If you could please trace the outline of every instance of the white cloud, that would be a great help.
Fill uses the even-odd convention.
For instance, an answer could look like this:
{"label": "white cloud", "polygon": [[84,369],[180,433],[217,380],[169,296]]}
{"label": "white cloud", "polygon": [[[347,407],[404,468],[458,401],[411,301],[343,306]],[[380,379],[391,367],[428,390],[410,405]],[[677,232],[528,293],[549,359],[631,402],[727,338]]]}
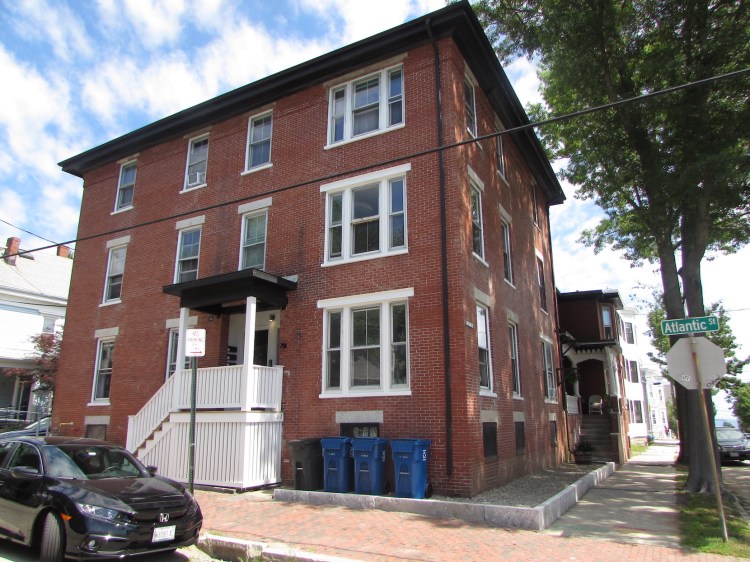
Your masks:
{"label": "white cloud", "polygon": [[176,41],[180,34],[183,24],[182,19],[186,12],[186,5],[184,0],[122,0],[122,13],[130,22],[133,28],[139,32],[135,34],[147,48],[154,48],[163,44],[170,44]]}
{"label": "white cloud", "polygon": [[504,69],[509,78],[518,97],[524,107],[530,104],[542,103],[543,99],[539,91],[540,82],[537,73],[537,68],[532,62],[524,58],[518,58]]}

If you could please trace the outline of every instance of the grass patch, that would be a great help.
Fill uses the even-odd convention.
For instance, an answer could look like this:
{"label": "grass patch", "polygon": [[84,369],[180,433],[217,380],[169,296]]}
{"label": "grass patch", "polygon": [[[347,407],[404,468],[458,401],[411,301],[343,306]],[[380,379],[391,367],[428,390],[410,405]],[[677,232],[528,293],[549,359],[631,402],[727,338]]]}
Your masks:
{"label": "grass patch", "polygon": [[750,527],[744,520],[733,504],[731,498],[724,496],[723,501],[729,541],[725,543],[723,539],[720,519],[714,494],[679,492],[678,499],[681,510],[680,517],[680,528],[682,545],[704,553],[710,553],[745,558],[750,558]]}
{"label": "grass patch", "polygon": [[648,445],[644,444],[632,444],[631,447],[631,456],[633,456],[646,452],[648,448]]}

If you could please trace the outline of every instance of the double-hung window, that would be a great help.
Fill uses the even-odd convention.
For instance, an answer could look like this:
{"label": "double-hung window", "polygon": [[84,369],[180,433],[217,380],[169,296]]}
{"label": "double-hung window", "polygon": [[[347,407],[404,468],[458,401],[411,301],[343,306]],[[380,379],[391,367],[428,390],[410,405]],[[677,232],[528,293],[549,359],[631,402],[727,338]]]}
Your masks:
{"label": "double-hung window", "polygon": [[113,356],[115,345],[114,339],[102,339],[98,341],[97,358],[93,389],[92,402],[108,402],[110,395],[110,388],[113,365]]}
{"label": "double-hung window", "polygon": [[133,200],[136,175],[136,161],[126,163],[121,166],[117,194],[117,198],[114,211],[118,211],[131,208],[133,205]]}
{"label": "double-hung window", "polygon": [[409,392],[408,312],[407,299],[413,295],[413,288],[365,295],[324,300],[318,302],[318,307],[325,310],[324,322],[323,395],[403,394]]}
{"label": "double-hung window", "polygon": [[475,100],[475,88],[469,79],[465,77],[464,86],[464,103],[466,119],[466,128],[473,138],[477,136],[477,120]]}
{"label": "double-hung window", "polygon": [[336,86],[330,90],[328,144],[334,144],[381,131],[404,124],[403,89],[403,68],[399,66],[382,70],[374,74]]}
{"label": "double-hung window", "polygon": [[481,199],[481,191],[472,181],[471,188],[471,209],[472,231],[472,249],[474,254],[484,260],[483,229],[482,204]]}
{"label": "double-hung window", "polygon": [[542,340],[541,344],[542,366],[542,373],[545,391],[545,398],[552,401],[557,400],[557,391],[554,374],[553,347],[549,341]]}
{"label": "double-hung window", "polygon": [[326,243],[325,264],[364,259],[405,252],[407,248],[406,223],[406,173],[410,168],[410,164],[372,173],[322,186],[321,191],[327,193],[326,210]]}
{"label": "double-hung window", "polygon": [[501,222],[502,252],[504,272],[504,278],[508,283],[513,284],[513,273],[511,253],[511,240],[510,223],[503,219]]}
{"label": "double-hung window", "polygon": [[266,113],[259,116],[251,117],[249,121],[247,150],[246,157],[246,171],[265,166],[270,165],[271,161],[271,152],[273,121],[273,113]]}
{"label": "double-hung window", "polygon": [[478,364],[479,366],[479,381],[480,389],[492,390],[492,372],[490,354],[490,340],[488,314],[487,308],[478,304],[476,310],[478,350],[479,354]]}
{"label": "double-hung window", "polygon": [[186,190],[202,186],[206,184],[206,176],[209,140],[207,135],[190,140],[189,144],[187,170],[184,189]]}
{"label": "double-hung window", "polygon": [[626,343],[630,344],[634,344],[635,340],[633,326],[632,322],[623,322],[624,336]]}
{"label": "double-hung window", "polygon": [[266,233],[267,217],[267,211],[245,215],[243,219],[242,258],[241,269],[245,269],[254,268],[264,270],[265,266]]}
{"label": "double-hung window", "polygon": [[[170,328],[168,334],[168,354],[167,361],[166,378],[172,376],[177,369],[177,358],[179,339],[179,329],[175,328]],[[190,366],[190,358],[186,356],[183,369],[188,369]]]}
{"label": "double-hung window", "polygon": [[[504,135],[499,134],[495,137],[496,161],[497,173],[504,178],[506,177],[506,165],[504,151],[503,141]],[[496,126],[499,131],[503,130],[503,127],[496,123]]]}
{"label": "double-hung window", "polygon": [[521,397],[520,367],[519,350],[518,329],[516,323],[509,322],[508,327],[510,356],[511,362],[512,391],[514,397]]}
{"label": "double-hung window", "polygon": [[626,362],[628,369],[628,377],[630,382],[637,383],[640,381],[639,372],[638,361],[630,360]]}
{"label": "double-hung window", "polygon": [[545,278],[544,263],[541,258],[537,256],[536,263],[537,261],[537,281],[540,299],[540,306],[543,311],[547,312],[547,306],[546,283]]}
{"label": "double-hung window", "polygon": [[120,301],[127,248],[127,245],[115,247],[110,249],[109,253],[104,302]]}
{"label": "double-hung window", "polygon": [[175,283],[179,283],[197,279],[198,275],[199,256],[200,250],[201,228],[200,227],[181,230],[179,234],[178,250],[175,275]]}

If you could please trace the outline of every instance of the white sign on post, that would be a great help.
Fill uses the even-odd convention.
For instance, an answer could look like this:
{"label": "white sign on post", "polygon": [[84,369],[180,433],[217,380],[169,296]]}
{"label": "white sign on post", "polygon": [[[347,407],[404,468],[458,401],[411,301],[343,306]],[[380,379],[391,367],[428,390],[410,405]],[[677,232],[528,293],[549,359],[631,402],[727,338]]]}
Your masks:
{"label": "white sign on post", "polygon": [[[726,367],[723,350],[705,338],[701,337],[695,338],[684,338],[677,341],[667,353],[667,361],[669,376],[679,384],[688,389],[696,389],[700,388],[711,389],[726,372]],[[700,368],[700,373],[696,372],[696,366],[692,356],[694,352]]]}
{"label": "white sign on post", "polygon": [[188,329],[186,332],[186,344],[185,353],[186,357],[205,357],[206,329]]}

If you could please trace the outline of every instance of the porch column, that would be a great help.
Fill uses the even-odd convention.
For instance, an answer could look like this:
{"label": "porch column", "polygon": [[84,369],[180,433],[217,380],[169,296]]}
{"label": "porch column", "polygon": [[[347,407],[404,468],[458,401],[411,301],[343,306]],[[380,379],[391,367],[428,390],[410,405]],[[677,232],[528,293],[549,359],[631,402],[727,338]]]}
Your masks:
{"label": "porch column", "polygon": [[246,369],[245,373],[249,372],[249,367],[253,365],[256,318],[257,302],[255,297],[251,296],[246,299],[245,331],[244,332],[244,354],[243,369]]}

